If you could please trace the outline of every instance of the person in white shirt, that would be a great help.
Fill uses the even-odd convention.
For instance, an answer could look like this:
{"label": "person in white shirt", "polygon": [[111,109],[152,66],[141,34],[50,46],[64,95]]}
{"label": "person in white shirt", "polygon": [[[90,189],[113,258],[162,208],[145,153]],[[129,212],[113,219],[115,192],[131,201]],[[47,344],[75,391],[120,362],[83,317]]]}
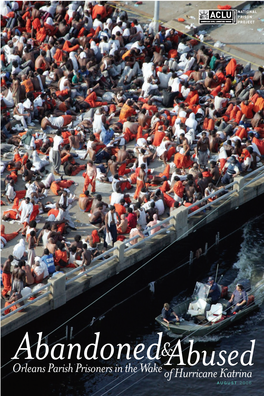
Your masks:
{"label": "person in white shirt", "polygon": [[112,192],[111,197],[111,205],[119,204],[122,199],[124,199],[124,195],[121,191],[120,187],[116,187],[116,192]]}
{"label": "person in white shirt", "polygon": [[185,53],[189,53],[187,52],[191,51],[192,48],[185,44],[186,41],[182,41],[184,42],[180,42],[177,49],[178,53],[182,54]]}
{"label": "person in white shirt", "polygon": [[223,97],[223,93],[221,92],[219,92],[217,96],[215,98],[214,102],[215,110],[221,110],[223,106],[223,103],[228,101],[227,100],[227,99]]}
{"label": "person in white shirt", "polygon": [[27,122],[30,123],[31,121],[31,117],[30,112],[25,112],[25,111],[24,107],[22,103],[18,103],[18,104],[14,109],[14,117],[15,119],[20,121],[24,128],[27,128]]}
{"label": "person in white shirt", "polygon": [[[20,223],[23,224],[24,224],[24,228],[26,231],[26,228],[25,228],[29,222],[31,214],[33,210],[33,205],[30,201],[29,197],[22,201],[19,207],[19,211],[21,211]],[[24,233],[24,230],[23,231]]]}
{"label": "person in white shirt", "polygon": [[101,21],[101,17],[100,15],[96,15],[98,16],[94,19],[93,24],[93,29],[96,30],[98,26],[102,29],[100,30],[103,30],[103,25]]}
{"label": "person in white shirt", "polygon": [[104,54],[108,54],[110,50],[110,43],[109,45],[107,36],[103,36],[105,35],[101,36],[101,41],[99,45],[100,50],[102,55]]}
{"label": "person in white shirt", "polygon": [[[146,82],[142,85],[141,96],[141,97],[146,98],[152,95],[157,93],[154,91],[158,90],[158,85],[156,84],[152,84],[152,77],[149,77]],[[158,93],[159,95],[159,92]]]}
{"label": "person in white shirt", "polygon": [[53,152],[52,159],[54,170],[55,168],[54,174],[60,176],[59,169],[60,169],[61,161],[60,150],[60,146],[63,142],[63,140],[61,136],[61,132],[62,131],[58,130],[53,142]]}
{"label": "person in white shirt", "polygon": [[122,21],[119,21],[116,26],[112,29],[112,35],[116,36],[116,33],[119,31],[121,35],[123,34],[122,25]]}
{"label": "person in white shirt", "polygon": [[15,200],[16,194],[16,193],[14,189],[14,182],[11,180],[9,184],[6,187],[6,195],[8,202],[13,202],[14,198]]}
{"label": "person in white shirt", "polygon": [[162,72],[158,72],[157,75],[159,79],[160,82],[159,87],[161,89],[166,89],[168,88],[168,84],[170,79],[172,75],[172,74],[170,71],[168,74],[167,69],[167,67],[163,67],[162,70]]}
{"label": "person in white shirt", "polygon": [[154,199],[155,205],[156,209],[157,207],[158,212],[158,216],[160,216],[164,214],[165,210],[164,202],[163,202],[162,198],[155,197]]}

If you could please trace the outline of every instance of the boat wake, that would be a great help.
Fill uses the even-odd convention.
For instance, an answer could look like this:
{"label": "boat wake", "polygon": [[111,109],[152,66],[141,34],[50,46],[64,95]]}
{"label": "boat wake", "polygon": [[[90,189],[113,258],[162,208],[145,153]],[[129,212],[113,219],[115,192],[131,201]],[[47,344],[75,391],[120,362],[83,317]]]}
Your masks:
{"label": "boat wake", "polygon": [[238,254],[238,261],[232,266],[238,270],[237,276],[233,283],[229,286],[229,290],[234,290],[237,283],[240,279],[250,279],[252,290],[251,292],[255,294],[255,301],[260,305],[262,305],[264,301],[264,215],[253,219],[244,226],[243,235],[244,241],[242,242],[240,251]]}

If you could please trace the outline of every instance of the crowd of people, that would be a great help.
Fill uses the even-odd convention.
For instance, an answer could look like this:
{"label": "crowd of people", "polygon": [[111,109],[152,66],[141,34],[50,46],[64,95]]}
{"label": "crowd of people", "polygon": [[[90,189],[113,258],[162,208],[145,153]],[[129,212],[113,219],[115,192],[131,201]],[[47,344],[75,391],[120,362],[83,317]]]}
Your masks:
{"label": "crowd of people", "polygon": [[[261,163],[264,153],[264,102],[263,69],[251,70],[251,64],[244,66],[231,57],[227,58],[173,29],[160,26],[157,34],[153,22],[143,26],[135,19],[129,19],[127,13],[108,2],[82,1],[4,1],[1,10],[1,139],[1,171],[4,177],[6,203],[13,206],[2,212],[2,220],[20,222],[23,227],[8,235],[3,224],[1,230],[1,248],[21,233],[23,237],[17,244],[2,268],[3,298],[11,297],[7,305],[20,297],[24,287],[36,283],[69,267],[80,266],[82,271],[91,264],[91,260],[118,240],[133,239],[127,243],[133,246],[140,239],[161,229],[160,220],[183,205],[193,211],[225,192],[225,186],[242,173],[255,169]],[[78,211],[87,213],[93,231],[84,239],[78,233],[72,243],[68,243],[72,230],[78,230],[69,211],[78,204]],[[78,198],[68,190],[78,184],[72,178],[83,171],[83,188]],[[104,203],[100,185],[108,186],[109,196]],[[17,191],[15,184],[22,179],[25,183],[24,190]],[[43,245],[43,256],[36,256],[35,250],[38,245]],[[38,228],[38,217],[40,213],[45,219],[43,228]],[[158,159],[163,172],[156,172]],[[12,160],[5,160],[10,152],[14,152]]]}

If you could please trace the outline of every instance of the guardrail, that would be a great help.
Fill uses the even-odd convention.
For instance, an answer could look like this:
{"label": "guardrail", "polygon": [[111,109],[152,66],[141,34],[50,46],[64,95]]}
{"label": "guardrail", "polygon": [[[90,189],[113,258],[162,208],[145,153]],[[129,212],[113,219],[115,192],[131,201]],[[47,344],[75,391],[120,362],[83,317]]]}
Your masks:
{"label": "guardrail", "polygon": [[[212,205],[215,205],[222,200],[230,197],[232,195],[236,193],[237,197],[231,200],[233,209],[243,197],[242,202],[244,204],[244,197],[240,193],[245,187],[258,180],[264,177],[264,165],[254,171],[247,174],[243,177],[238,176],[234,182],[224,187],[225,190],[229,190],[235,186],[237,187],[227,193],[193,212],[189,214],[189,209],[206,201],[211,197],[216,196],[224,191],[220,189],[207,196],[188,207],[183,206],[173,211],[171,216],[166,219],[159,222],[147,230],[143,231],[143,235],[152,230],[154,230],[158,227],[163,227],[153,234],[146,237],[133,245],[126,247],[132,241],[141,237],[138,235],[126,240],[122,243],[118,242],[114,247],[108,250],[92,260],[91,264],[94,263],[96,264],[87,268],[84,272],[80,272],[76,276],[70,277],[82,269],[80,266],[68,272],[66,276],[50,278],[51,282],[39,288],[37,292],[34,292],[14,302],[1,310],[1,315],[3,315],[5,310],[27,300],[41,291],[48,289],[47,292],[30,301],[6,315],[2,316],[2,322],[9,317],[51,294],[54,301],[53,309],[66,303],[66,297],[67,287],[76,280],[83,277],[94,270],[115,259],[119,258],[119,263],[121,266],[118,270],[126,268],[128,265],[125,253],[133,249],[135,249],[143,243],[150,240],[157,235],[167,233],[172,229],[176,234],[178,239],[188,235],[189,231],[188,218],[189,218],[203,211]],[[247,197],[247,201],[261,193],[263,189],[264,183],[259,186],[263,188],[260,193],[257,189],[251,197]],[[244,180],[253,176],[255,176],[245,184]],[[106,259],[103,258],[111,253],[111,257]],[[105,259],[98,263],[96,262],[101,259]],[[58,306],[58,299],[60,301]],[[138,255],[138,252],[134,254]]]}
{"label": "guardrail", "polygon": [[[107,260],[103,260],[100,264],[92,267],[89,267],[89,269],[75,277],[70,279],[66,282],[66,285],[79,278],[84,275],[91,270],[96,268],[106,263]],[[102,258],[102,259],[105,257],[103,256],[109,255],[109,253],[113,252],[117,249],[114,247],[106,251],[100,255],[94,258],[91,262],[91,264],[96,261]],[[81,265],[72,270],[67,273],[67,277],[71,276],[73,274],[78,271],[83,267]],[[111,256],[111,258],[112,260],[113,256]],[[109,259],[108,260],[109,262]]]}
{"label": "guardrail", "polygon": [[[231,195],[238,192],[235,190],[227,193],[220,197],[219,197],[213,201],[208,203],[209,204],[204,205],[198,209],[193,212],[192,212],[188,214],[188,218],[193,216],[202,211],[203,211],[208,208],[213,204],[217,203],[221,200],[222,200]],[[188,208],[189,210],[189,207]]]}
{"label": "guardrail", "polygon": [[[174,227],[173,224],[168,224],[168,226],[164,227],[163,226],[161,230],[155,232],[155,233],[145,237],[145,238],[133,245],[132,245],[125,249],[125,253],[126,252],[134,248],[137,248],[142,242],[150,239],[155,235],[166,232],[167,229],[168,231],[168,228]],[[149,228],[143,232],[141,232],[145,235],[150,231],[167,223],[172,219],[175,217],[171,216],[166,219]],[[132,241],[141,237],[138,235],[135,236],[123,242],[127,245],[131,241]]]}
{"label": "guardrail", "polygon": [[[118,257],[117,255],[114,255],[109,258],[105,260],[104,260],[96,265],[93,266],[88,268],[88,269],[82,272],[76,276],[66,281],[66,286],[78,279],[84,276],[95,269],[100,267],[108,262],[113,260],[114,259]],[[116,248],[113,248],[113,250],[116,250]],[[77,270],[80,270],[80,268],[77,268]],[[69,275],[68,273],[67,275]]]}
{"label": "guardrail", "polygon": [[[258,174],[258,175],[243,185],[241,190],[237,190],[233,190],[216,199],[211,202],[208,203],[195,211],[188,214],[188,218],[189,218],[201,212],[205,209],[210,207],[221,200],[235,193],[239,193],[240,191],[247,186],[263,177],[264,177],[264,166],[263,166],[245,175],[242,180],[246,179],[252,176],[253,175]],[[206,197],[205,197],[198,201],[188,207],[188,210],[203,203],[204,202],[208,201],[208,199],[216,196],[224,192],[222,191],[228,190],[232,187],[239,184],[236,180],[220,189],[215,191]]]}
{"label": "guardrail", "polygon": [[223,190],[227,190],[237,184],[239,183],[235,181],[231,183],[223,187],[225,188],[221,189],[215,191],[206,197],[205,197],[189,206],[188,205],[188,209],[190,209],[206,201],[210,198],[223,192]]}
{"label": "guardrail", "polygon": [[[252,183],[253,182],[257,181],[259,179],[264,176],[264,167],[262,167],[258,169],[262,169],[262,171],[263,173],[250,180],[250,181],[245,184],[244,183],[244,187],[245,187]],[[251,176],[254,172],[255,174],[255,171],[251,173],[244,178]]]}
{"label": "guardrail", "polygon": [[2,316],[4,314],[5,310],[9,309],[14,306],[24,301],[30,299],[28,298],[32,297],[41,291],[47,288],[50,289],[50,284],[46,284],[38,289],[37,291],[33,292],[22,298],[14,302],[1,310],[1,320],[4,320],[9,317],[13,315],[17,312],[18,312],[31,305],[37,301],[48,296],[51,292],[50,290],[47,291],[46,293],[42,294],[33,300],[31,300],[25,304],[21,306],[15,310],[6,315]]}

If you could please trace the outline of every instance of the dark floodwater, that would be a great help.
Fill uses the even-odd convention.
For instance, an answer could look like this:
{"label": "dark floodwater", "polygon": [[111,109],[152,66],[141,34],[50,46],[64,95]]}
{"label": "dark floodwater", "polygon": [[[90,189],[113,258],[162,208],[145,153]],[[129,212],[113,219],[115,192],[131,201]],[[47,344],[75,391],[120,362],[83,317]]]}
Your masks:
{"label": "dark floodwater", "polygon": [[[55,366],[68,366],[69,361],[48,359],[43,362],[34,360],[27,367],[45,366],[46,372],[41,374],[18,373],[5,377],[2,389],[13,384],[19,389],[20,381],[24,381],[25,394],[33,394],[31,386],[37,386],[38,395],[79,395],[124,395],[128,396],[159,395],[195,396],[221,394],[232,395],[245,394],[249,396],[263,395],[264,382],[263,377],[264,325],[264,306],[263,302],[264,288],[259,287],[259,281],[263,279],[264,267],[264,215],[259,215],[249,221],[239,230],[226,239],[217,247],[211,249],[207,256],[195,261],[192,266],[186,265],[173,271],[173,260],[184,262],[188,260],[189,251],[196,248],[205,241],[209,241],[209,247],[213,242],[215,231],[211,238],[197,240],[194,233],[190,241],[169,249],[126,282],[117,290],[101,300],[97,307],[87,310],[69,323],[73,328],[74,339],[70,342],[80,344],[83,349],[89,344],[95,341],[94,333],[100,332],[99,348],[108,343],[114,345],[127,343],[131,346],[130,360],[123,354],[120,359],[116,359],[116,349],[113,357],[105,361],[99,357],[91,361],[71,359],[71,365],[75,372],[77,363],[95,372],[60,373],[48,372],[49,363],[53,362]],[[208,274],[214,274],[218,262],[219,273],[223,274],[222,283],[233,288],[237,280],[243,278],[250,279],[257,300],[262,302],[260,309],[241,323],[217,335],[211,335],[201,338],[190,337],[182,341],[183,356],[186,361],[191,338],[195,340],[194,349],[201,353],[204,349],[209,357],[215,352],[215,361],[220,361],[217,357],[220,351],[225,350],[229,353],[236,349],[240,355],[251,347],[251,340],[255,340],[255,346],[252,366],[243,366],[239,363],[233,367],[227,364],[223,366],[204,366],[200,360],[194,367],[184,366],[184,373],[202,372],[205,377],[210,372],[217,372],[217,378],[175,378],[176,362],[172,360],[172,366],[165,366],[166,359],[150,361],[146,356],[146,349],[152,344],[158,342],[158,332],[163,331],[154,320],[165,301],[176,302],[185,299],[191,292],[196,280],[206,281]],[[12,339],[16,349],[27,330],[33,341],[35,333],[42,330],[45,335],[61,322],[58,314],[54,316],[47,316],[46,320],[15,333]],[[232,378],[220,377],[221,368],[229,368],[224,373],[237,372],[252,373],[252,377]],[[134,348],[141,343],[145,344],[144,359],[136,360],[133,356]],[[95,292],[92,297],[87,293],[77,302],[82,308],[97,297]],[[2,364],[13,355],[5,342],[2,346]],[[142,372],[142,366],[149,362],[151,367],[162,367],[160,372]],[[57,342],[65,330],[61,329],[48,338],[50,342]],[[164,334],[162,342],[170,342],[172,347],[178,341]],[[150,280],[155,281],[155,292],[151,293],[147,284]],[[76,308],[72,302],[67,308],[69,312],[76,313]],[[89,327],[92,317],[96,318],[94,324]],[[133,370],[127,372],[129,362]],[[65,320],[62,311],[57,311],[62,315],[61,320]],[[2,373],[7,375],[8,370]]]}

